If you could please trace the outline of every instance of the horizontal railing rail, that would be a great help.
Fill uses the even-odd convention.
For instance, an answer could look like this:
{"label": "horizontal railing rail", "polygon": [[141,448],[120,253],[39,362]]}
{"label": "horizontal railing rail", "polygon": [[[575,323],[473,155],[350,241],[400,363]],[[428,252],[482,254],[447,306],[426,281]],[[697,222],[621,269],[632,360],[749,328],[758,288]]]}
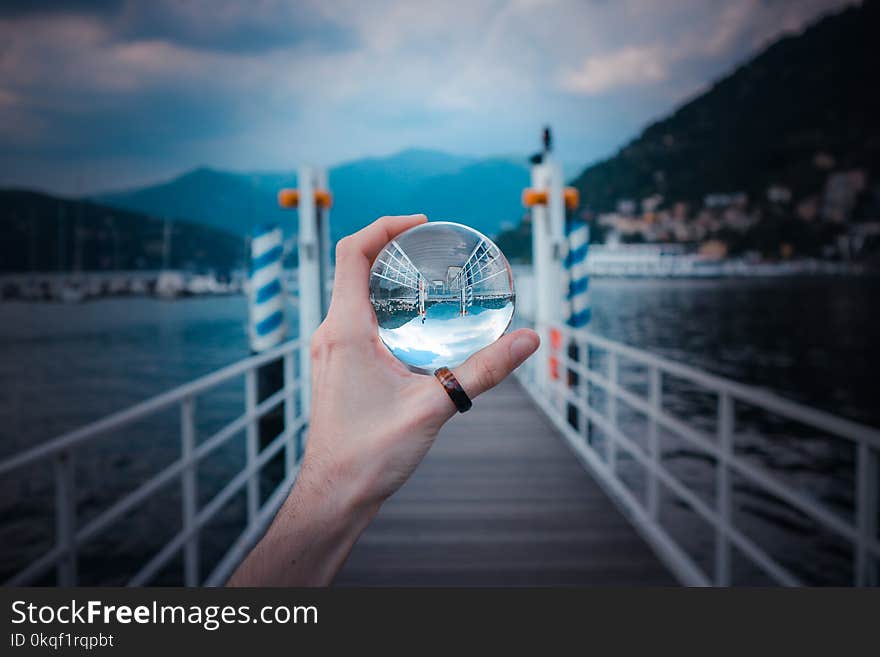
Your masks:
{"label": "horizontal railing rail", "polygon": [[[618,502],[640,532],[683,583],[694,585],[727,585],[731,583],[731,551],[734,547],[772,580],[783,585],[800,585],[802,579],[766,551],[733,517],[733,475],[738,476],[849,542],[853,547],[855,585],[877,584],[880,543],[877,536],[880,431],[794,402],[758,388],[744,385],[582,330],[557,326],[540,328],[562,336],[556,349],[541,348],[555,363],[555,376],[536,377],[536,367],[551,367],[549,362],[532,359],[516,372],[531,396],[565,437],[574,452]],[[78,583],[79,548],[102,534],[165,487],[180,481],[181,529],[129,578],[129,586],[150,583],[180,553],[183,557],[185,585],[221,585],[267,527],[297,475],[302,435],[308,424],[307,411],[296,404],[302,383],[297,376],[301,342],[292,340],[271,351],[241,361],[1,461],[0,477],[43,462],[53,464],[55,545],[10,578],[6,585],[28,585],[56,568],[58,584],[71,585]],[[735,450],[737,402],[850,441],[855,447],[856,486],[853,522],[784,481],[774,473],[743,458]],[[84,524],[78,525],[74,468],[75,452],[94,440],[174,407],[179,409],[180,456]],[[660,523],[660,485],[704,520],[714,530],[714,571],[708,574]],[[664,465],[660,447],[660,429],[678,437],[714,462],[714,502],[707,502]],[[205,578],[202,574],[199,533],[243,489],[247,518],[243,532]],[[715,435],[690,425],[663,407],[663,376],[685,380],[717,398]],[[244,413],[199,442],[196,435],[197,398],[238,377],[244,377]],[[199,463],[245,431],[246,465],[199,509],[196,484]],[[283,363],[283,387],[265,399],[258,401],[258,368],[281,359]],[[261,504],[259,476],[263,466],[284,451],[285,477]],[[643,500],[624,483],[618,464],[621,453],[629,456],[645,472],[645,492]],[[645,446],[619,423],[619,401],[648,419]],[[258,424],[261,418],[283,405],[284,430],[261,448]],[[647,395],[640,395],[621,384],[621,364],[632,363],[647,370]],[[593,426],[605,436],[603,455],[588,438]],[[606,354],[604,372],[589,356],[595,352]],[[604,391],[604,403],[598,407],[589,386]],[[538,379],[550,381],[543,390],[537,387]],[[577,421],[573,423],[569,409],[577,409]],[[569,354],[568,346],[575,344],[577,357]]]}
{"label": "horizontal railing rail", "polygon": [[[854,585],[877,585],[877,564],[880,559],[880,542],[877,537],[879,430],[787,400],[767,391],[726,379],[596,335],[588,330],[555,326],[543,327],[546,334],[554,330],[560,338],[558,348],[545,351],[556,369],[545,389],[537,389],[536,367],[552,367],[550,362],[529,362],[517,372],[519,378],[528,382],[527,390],[565,437],[575,452],[621,505],[637,527],[684,584],[696,585],[729,585],[731,581],[731,546],[735,547],[772,580],[783,585],[800,585],[802,580],[758,545],[733,519],[732,480],[734,473],[851,543],[854,555]],[[774,473],[744,459],[733,450],[736,431],[735,403],[742,403],[854,443],[856,479],[854,519],[852,523],[822,503],[789,485]],[[659,487],[661,483],[712,527],[715,533],[714,573],[708,575],[659,523]],[[686,441],[692,447],[715,461],[714,504],[707,503],[663,465],[659,442],[659,428]],[[663,375],[687,381],[717,398],[715,437],[689,425],[663,409]],[[625,485],[616,466],[621,449],[642,467],[647,481],[644,503]],[[626,432],[618,421],[619,400],[647,419],[646,448]],[[622,358],[647,370],[647,396],[642,396],[620,385],[620,367]],[[605,457],[588,440],[591,425],[600,429],[607,442]],[[590,353],[606,353],[605,373],[592,365]],[[588,383],[605,392],[603,409],[593,403],[599,396],[590,394]],[[578,421],[574,427],[569,416],[569,406],[578,410]],[[570,345],[576,345],[575,358],[567,352]],[[568,373],[576,374],[576,385]]]}
{"label": "horizontal railing rail", "polygon": [[[856,441],[867,441],[876,449],[880,449],[880,430],[864,425],[788,400],[769,391],[730,380],[608,339],[584,330],[590,344],[608,351],[612,351],[648,366],[656,365],[671,375],[689,380],[717,393],[726,393],[741,401],[749,403],[788,418],[825,431],[829,433]],[[563,327],[558,327],[571,337],[572,331]]]}
{"label": "horizontal railing rail", "polygon": [[0,476],[78,445],[157,413],[180,402],[183,397],[195,397],[230,379],[244,374],[247,370],[256,368],[278,359],[282,355],[293,352],[299,347],[299,341],[290,341],[270,351],[242,360],[113,414],[80,428],[57,437],[0,462]]}
{"label": "horizontal railing rail", "polygon": [[[55,496],[55,546],[7,580],[6,585],[26,585],[43,576],[55,566],[59,585],[75,585],[78,581],[78,548],[99,535],[166,486],[179,479],[181,484],[182,528],[129,580],[129,586],[149,583],[179,552],[183,553],[184,583],[188,586],[222,584],[272,518],[296,476],[302,447],[300,437],[308,422],[307,409],[297,409],[297,394],[301,387],[297,374],[296,360],[300,355],[301,343],[295,339],[259,355],[248,358],[13,456],[0,463],[0,477],[22,468],[49,461],[54,464]],[[78,449],[101,437],[175,406],[180,408],[180,457],[150,477],[87,523],[78,527],[74,478],[74,455]],[[247,523],[244,530],[207,578],[201,578],[199,532],[241,489],[246,489]],[[202,441],[196,441],[196,401],[198,397],[238,377],[244,377],[245,412]],[[199,510],[197,498],[197,470],[199,463],[244,430],[246,436],[246,464],[210,501]],[[284,449],[285,453],[285,475],[265,503],[260,504],[259,476],[263,466]],[[283,361],[283,387],[263,400],[258,402],[258,369],[279,360]],[[284,430],[261,449],[258,425],[261,417],[284,405]]]}

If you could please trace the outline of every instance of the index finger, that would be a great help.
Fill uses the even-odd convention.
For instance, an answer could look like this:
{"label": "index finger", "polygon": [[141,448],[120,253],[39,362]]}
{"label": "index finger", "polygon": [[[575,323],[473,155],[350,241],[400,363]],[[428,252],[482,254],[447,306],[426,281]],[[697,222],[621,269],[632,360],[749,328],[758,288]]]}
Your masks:
{"label": "index finger", "polygon": [[330,309],[349,308],[369,303],[369,272],[373,262],[384,246],[398,235],[408,229],[426,222],[428,218],[423,214],[399,216],[385,216],[375,221],[359,231],[344,238],[337,243],[336,252],[336,268]]}

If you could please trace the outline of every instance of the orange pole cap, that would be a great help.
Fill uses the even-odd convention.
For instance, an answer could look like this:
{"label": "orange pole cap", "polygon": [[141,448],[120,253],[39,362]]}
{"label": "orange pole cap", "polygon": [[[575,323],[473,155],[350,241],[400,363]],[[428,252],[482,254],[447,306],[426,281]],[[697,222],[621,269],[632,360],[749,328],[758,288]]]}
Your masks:
{"label": "orange pole cap", "polygon": [[[536,205],[546,205],[548,201],[548,193],[544,190],[537,190],[529,188],[522,193],[522,204],[526,207],[532,207]],[[570,187],[564,188],[564,202],[567,209],[572,210],[576,209],[580,205],[579,192],[576,188]]]}
{"label": "orange pole cap", "polygon": [[532,207],[536,205],[543,205],[547,203],[547,192],[543,190],[539,190],[528,188],[523,191],[522,198],[522,204],[526,207]]}
{"label": "orange pole cap", "polygon": [[299,193],[297,189],[283,189],[278,192],[278,203],[281,208],[297,208],[299,201]]}
{"label": "orange pole cap", "polygon": [[330,192],[326,190],[315,190],[315,202],[318,207],[323,208],[331,208],[333,200]]}

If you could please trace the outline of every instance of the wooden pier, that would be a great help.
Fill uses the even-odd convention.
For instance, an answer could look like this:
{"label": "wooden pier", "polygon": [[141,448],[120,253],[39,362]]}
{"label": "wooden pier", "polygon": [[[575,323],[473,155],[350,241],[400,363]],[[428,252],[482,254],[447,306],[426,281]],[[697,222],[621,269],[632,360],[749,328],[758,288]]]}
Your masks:
{"label": "wooden pier", "polygon": [[[542,388],[536,383],[537,361],[527,361],[512,379],[478,399],[473,410],[450,421],[411,480],[389,500],[354,549],[336,585],[396,585],[736,585],[755,581],[741,560],[778,585],[810,584],[767,551],[760,537],[736,522],[733,483],[735,476],[748,478],[749,486],[772,495],[852,545],[852,584],[876,586],[880,545],[877,541],[877,469],[880,457],[880,431],[604,338],[591,332],[554,325],[592,355],[588,364],[571,360],[560,350],[556,356],[605,394],[585,396],[583,386],[571,391],[563,379],[551,379]],[[182,556],[184,585],[222,585],[266,528],[286,496],[296,474],[297,436],[308,418],[297,396],[303,394],[303,372],[295,367],[305,345],[294,339],[0,461],[0,480],[34,465],[53,465],[57,544],[10,576],[6,585],[35,585],[55,573],[58,584],[77,585],[82,567],[97,562],[81,560],[79,546],[96,539],[177,477],[182,488],[183,511],[179,533],[129,577],[129,585],[147,585]],[[848,520],[769,469],[756,466],[733,448],[738,434],[734,404],[751,406],[753,411],[797,421],[816,433],[852,442],[857,485],[854,512]],[[74,454],[93,441],[114,435],[124,440],[127,426],[175,409],[180,414],[180,456],[84,523],[77,523]],[[258,453],[206,503],[200,505],[195,485],[201,460],[218,448],[257,434],[259,419],[274,408],[252,394],[259,367],[282,360],[286,385],[278,394],[289,427]],[[659,429],[718,462],[713,472],[714,503],[708,503],[664,465]],[[703,567],[662,525],[664,506],[686,504],[715,529],[712,568]],[[241,533],[206,575],[198,531],[240,493],[251,509]],[[684,380],[718,399],[715,435],[694,428],[664,405],[664,381],[670,377]],[[197,443],[198,400],[224,385],[241,383],[245,384],[245,412]],[[276,454],[285,454],[286,478],[261,501],[260,478],[263,465]],[[649,383],[646,396],[618,382],[620,362],[641,367]],[[618,402],[646,416],[645,436],[625,432],[619,423]],[[638,462],[644,475],[643,494],[636,494],[621,477],[620,458]],[[568,424],[563,399],[589,417],[592,442]]]}
{"label": "wooden pier", "polygon": [[676,585],[675,579],[582,466],[546,417],[537,409],[516,381],[510,380],[476,400],[473,410],[450,421],[413,477],[385,505],[359,541],[335,584],[343,586],[374,585],[563,585]]}

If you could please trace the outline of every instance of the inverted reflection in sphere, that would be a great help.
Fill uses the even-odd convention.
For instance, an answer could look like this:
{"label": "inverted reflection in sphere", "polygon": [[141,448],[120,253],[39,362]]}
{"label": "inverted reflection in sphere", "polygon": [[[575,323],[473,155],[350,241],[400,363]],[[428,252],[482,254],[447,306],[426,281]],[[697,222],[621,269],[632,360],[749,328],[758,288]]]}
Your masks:
{"label": "inverted reflection in sphere", "polygon": [[505,257],[493,242],[474,229],[453,222],[430,222],[406,231],[386,245],[373,264],[370,275],[370,296],[378,321],[380,339],[398,359],[415,371],[429,373],[442,366],[455,367],[477,351],[498,339],[507,328],[513,316],[515,299],[512,271]]}

